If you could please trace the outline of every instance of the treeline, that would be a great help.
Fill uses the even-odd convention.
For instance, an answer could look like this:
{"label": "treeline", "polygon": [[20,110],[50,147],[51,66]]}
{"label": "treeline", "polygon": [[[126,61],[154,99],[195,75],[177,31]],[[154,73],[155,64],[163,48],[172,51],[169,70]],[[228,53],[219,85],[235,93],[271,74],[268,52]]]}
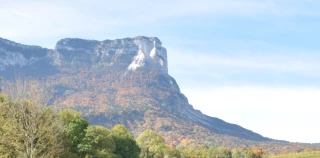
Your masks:
{"label": "treeline", "polygon": [[112,129],[108,129],[102,126],[91,126],[82,116],[79,112],[67,109],[56,112],[49,107],[44,107],[28,99],[13,99],[0,93],[0,153],[1,157],[25,157],[29,158],[44,157],[81,158],[139,158],[160,158],[164,157],[173,158],[192,158],[197,157],[210,158],[253,157],[261,157],[263,153],[260,149],[252,150],[239,149],[231,150],[220,147],[190,147],[177,149],[166,144],[163,138],[153,131],[148,129],[143,132],[135,139],[132,134],[128,131],[124,125],[115,125]]}
{"label": "treeline", "polygon": [[320,156],[320,151],[303,151],[305,152],[295,153],[286,154],[271,156],[265,158],[319,158]]}
{"label": "treeline", "polygon": [[64,157],[68,158],[85,157],[110,157],[114,158],[121,157],[139,157],[141,150],[131,133],[122,125],[115,125],[112,129],[108,129],[102,126],[90,126],[87,120],[83,119],[80,113],[72,110],[62,110],[58,113],[48,107],[43,107],[27,99],[22,100],[16,99],[15,100],[3,95],[0,95],[0,153],[1,157],[24,157],[28,158],[45,157]]}
{"label": "treeline", "polygon": [[244,148],[230,149],[222,147],[187,147],[186,149],[180,150],[182,155],[182,157],[193,158],[262,158],[262,157],[264,153],[261,149],[257,148]]}

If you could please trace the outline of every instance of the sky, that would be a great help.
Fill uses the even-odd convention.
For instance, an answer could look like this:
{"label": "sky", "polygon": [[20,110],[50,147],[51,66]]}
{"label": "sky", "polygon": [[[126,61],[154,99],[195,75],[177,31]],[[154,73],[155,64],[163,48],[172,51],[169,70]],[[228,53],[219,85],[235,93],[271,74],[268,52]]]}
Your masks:
{"label": "sky", "polygon": [[269,138],[284,140],[295,142],[320,143],[320,61],[320,44],[318,44],[320,37],[320,1],[314,0],[182,0],[163,0],[159,1],[141,0],[132,1],[126,0],[109,1],[105,0],[41,0],[0,0],[0,37],[15,41],[23,44],[38,45],[49,48],[53,48],[59,39],[70,37],[101,40],[140,36],[158,37],[168,52],[169,74],[175,78],[179,85],[181,90],[188,98],[190,103],[197,109],[210,116],[217,117],[231,123],[235,123]]}

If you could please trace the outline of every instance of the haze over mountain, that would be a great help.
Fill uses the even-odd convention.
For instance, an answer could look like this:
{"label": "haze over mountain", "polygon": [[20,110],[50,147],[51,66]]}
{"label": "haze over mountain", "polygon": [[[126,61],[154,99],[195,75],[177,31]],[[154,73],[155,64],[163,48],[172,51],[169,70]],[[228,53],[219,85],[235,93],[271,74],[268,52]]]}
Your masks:
{"label": "haze over mountain", "polygon": [[50,101],[50,105],[56,109],[71,108],[81,111],[92,123],[109,127],[119,123],[124,124],[136,135],[148,127],[162,134],[168,143],[177,146],[184,146],[192,144],[222,145],[230,147],[261,144],[286,145],[296,148],[303,144],[291,144],[287,142],[273,140],[253,132],[238,125],[228,123],[218,118],[208,116],[195,109],[188,102],[187,97],[182,94],[176,81],[168,73],[168,66],[167,51],[157,37],[139,37],[100,41],[69,38],[58,41],[54,49],[48,49],[37,46],[24,45],[0,38],[0,76],[6,80],[12,80],[17,76],[38,78],[46,83],[53,96]]}

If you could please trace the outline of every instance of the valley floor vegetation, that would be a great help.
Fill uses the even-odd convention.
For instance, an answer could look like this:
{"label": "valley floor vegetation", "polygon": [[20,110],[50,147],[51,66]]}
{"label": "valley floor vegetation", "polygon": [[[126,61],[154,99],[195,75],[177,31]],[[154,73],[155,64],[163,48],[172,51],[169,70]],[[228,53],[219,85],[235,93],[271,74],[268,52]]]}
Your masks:
{"label": "valley floor vegetation", "polygon": [[111,129],[101,126],[90,125],[88,121],[84,119],[81,113],[77,111],[69,109],[64,109],[57,112],[44,103],[47,102],[45,90],[35,81],[29,80],[25,82],[19,80],[12,85],[9,85],[12,89],[7,89],[5,94],[0,94],[0,157],[13,158],[47,158],[51,157],[70,158],[262,158],[264,153],[260,148],[245,148],[229,149],[224,147],[210,146],[199,146],[175,147],[166,144],[164,138],[148,128],[135,138],[127,129],[123,124],[117,124]]}
{"label": "valley floor vegetation", "polygon": [[267,157],[265,158],[320,158],[320,151],[306,151],[298,153],[284,154],[278,155]]}
{"label": "valley floor vegetation", "polygon": [[112,129],[108,129],[102,126],[91,126],[82,116],[79,112],[72,110],[66,109],[56,112],[49,107],[45,107],[37,104],[31,100],[27,99],[13,99],[1,93],[0,98],[0,153],[1,157],[42,158],[52,157],[73,158],[128,158],[159,158],[166,157],[170,158],[195,157],[202,157],[206,158],[213,157],[225,158],[238,157],[262,157],[263,150],[255,150],[251,149],[247,150],[231,150],[221,147],[190,147],[179,150],[172,146],[166,145],[163,138],[153,131],[148,129],[143,132],[135,139],[133,135],[128,131],[124,125],[115,125]]}

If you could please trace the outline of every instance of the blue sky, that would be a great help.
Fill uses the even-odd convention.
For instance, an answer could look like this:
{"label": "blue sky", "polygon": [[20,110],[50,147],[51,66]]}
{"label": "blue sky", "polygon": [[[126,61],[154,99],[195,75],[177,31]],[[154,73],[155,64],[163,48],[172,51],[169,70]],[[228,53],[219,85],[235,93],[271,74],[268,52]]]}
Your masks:
{"label": "blue sky", "polygon": [[312,0],[270,0],[266,1],[256,0],[163,0],[156,2],[144,0],[131,1],[77,0],[64,1],[60,0],[29,1],[15,0],[0,0],[0,37],[27,44],[38,45],[50,48],[54,48],[55,43],[61,38],[74,37],[100,40],[139,36],[157,36],[168,50],[169,72],[177,81],[183,93],[188,97],[191,104],[205,113],[242,126],[268,137],[296,142],[320,142],[319,108],[320,102],[320,46],[318,42],[320,38],[320,1]]}

